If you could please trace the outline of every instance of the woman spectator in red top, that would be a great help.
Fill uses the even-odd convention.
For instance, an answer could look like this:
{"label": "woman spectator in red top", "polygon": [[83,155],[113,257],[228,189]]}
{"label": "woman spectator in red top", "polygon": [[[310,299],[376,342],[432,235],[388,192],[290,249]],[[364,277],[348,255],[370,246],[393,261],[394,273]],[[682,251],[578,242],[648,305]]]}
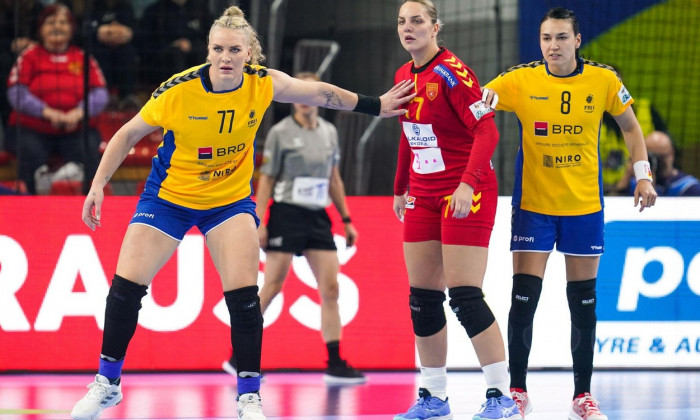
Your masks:
{"label": "woman spectator in red top", "polygon": [[[66,5],[56,4],[44,8],[38,19],[38,43],[26,49],[17,59],[10,73],[7,94],[13,110],[10,116],[8,133],[10,148],[18,157],[18,176],[26,185],[29,193],[35,194],[34,172],[47,162],[50,155],[57,153],[64,161],[84,164],[86,177],[91,180],[99,160],[99,134],[92,130],[83,154],[83,148],[81,124],[84,118],[83,103],[84,93],[83,84],[84,51],[70,43],[75,29],[75,20]],[[108,99],[108,93],[103,75],[96,61],[91,58],[89,64],[88,114],[91,118],[103,111]]]}

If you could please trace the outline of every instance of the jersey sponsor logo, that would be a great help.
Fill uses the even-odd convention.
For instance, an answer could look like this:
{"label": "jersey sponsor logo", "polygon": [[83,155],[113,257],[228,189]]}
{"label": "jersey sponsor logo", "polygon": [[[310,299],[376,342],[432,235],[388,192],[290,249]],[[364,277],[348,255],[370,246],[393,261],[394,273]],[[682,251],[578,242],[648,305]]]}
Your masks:
{"label": "jersey sponsor logo", "polygon": [[154,219],[155,217],[155,215],[151,213],[139,212],[134,214],[133,219],[141,218]]}
{"label": "jersey sponsor logo", "polygon": [[535,136],[548,136],[548,122],[536,122],[538,121],[534,122],[534,126]]}
{"label": "jersey sponsor logo", "polygon": [[208,120],[208,117],[206,116],[188,116],[188,119],[191,120]]}
{"label": "jersey sponsor logo", "polygon": [[547,155],[543,155],[543,166],[547,167],[556,168],[562,168],[580,166],[582,158],[578,153],[574,155],[563,155],[557,156]]}
{"label": "jersey sponsor logo", "polygon": [[458,84],[456,76],[447,68],[444,65],[441,64],[434,66],[433,71],[442,77],[446,81],[450,88],[452,88]]}
{"label": "jersey sponsor logo", "polygon": [[209,146],[211,147],[199,147],[198,150],[198,159],[203,160],[209,160],[213,158],[213,147]]}
{"label": "jersey sponsor logo", "polygon": [[431,101],[435,99],[437,97],[438,93],[439,83],[429,82],[427,83],[426,84],[426,95]]}
{"label": "jersey sponsor logo", "polygon": [[244,150],[246,146],[245,143],[239,143],[241,144],[216,149],[216,156],[218,157],[225,156],[232,153],[236,153],[240,152]]}
{"label": "jersey sponsor logo", "polygon": [[532,100],[547,100],[550,98],[547,96],[539,96],[531,95],[529,98]]}
{"label": "jersey sponsor logo", "polygon": [[514,235],[512,241],[517,243],[518,242],[522,242],[533,243],[535,242],[535,238],[532,236],[524,236]]}
{"label": "jersey sponsor logo", "polygon": [[477,121],[481,119],[485,115],[493,111],[492,108],[488,107],[482,100],[478,100],[469,106],[470,110]]}
{"label": "jersey sponsor logo", "polygon": [[598,279],[605,279],[605,288],[598,287],[598,319],[604,321],[700,321],[700,250],[697,245],[700,241],[700,220],[674,220],[670,221],[614,221],[605,223],[606,251],[601,258]]}
{"label": "jersey sponsor logo", "polygon": [[402,124],[404,133],[409,143],[410,147],[438,147],[438,143],[437,138],[433,131],[432,124],[421,124],[404,121]]}
{"label": "jersey sponsor logo", "polygon": [[558,134],[577,135],[583,133],[583,127],[578,125],[566,125],[552,124],[552,134]]}
{"label": "jersey sponsor logo", "polygon": [[618,96],[622,104],[625,105],[632,99],[631,95],[627,90],[623,84],[621,88],[618,93]]}
{"label": "jersey sponsor logo", "polygon": [[416,197],[412,196],[407,196],[406,199],[406,204],[405,208],[408,209],[414,209],[415,207],[415,205]]}

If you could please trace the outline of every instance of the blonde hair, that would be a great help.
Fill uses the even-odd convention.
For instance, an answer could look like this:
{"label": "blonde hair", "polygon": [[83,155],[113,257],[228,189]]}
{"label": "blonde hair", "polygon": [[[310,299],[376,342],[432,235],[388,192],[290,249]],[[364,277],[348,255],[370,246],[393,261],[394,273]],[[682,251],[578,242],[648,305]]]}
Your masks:
{"label": "blonde hair", "polygon": [[240,8],[236,6],[231,6],[225,10],[223,14],[219,18],[215,20],[210,29],[208,40],[210,39],[214,30],[220,28],[243,31],[252,50],[251,58],[249,63],[256,65],[261,63],[266,59],[262,51],[262,47],[258,38],[258,34],[245,18],[244,14]]}
{"label": "blonde hair", "polygon": [[443,30],[443,23],[438,17],[437,9],[431,0],[404,0],[402,4],[410,2],[418,3],[418,4],[422,5],[428,14],[432,23],[434,24],[438,24],[438,30]]}

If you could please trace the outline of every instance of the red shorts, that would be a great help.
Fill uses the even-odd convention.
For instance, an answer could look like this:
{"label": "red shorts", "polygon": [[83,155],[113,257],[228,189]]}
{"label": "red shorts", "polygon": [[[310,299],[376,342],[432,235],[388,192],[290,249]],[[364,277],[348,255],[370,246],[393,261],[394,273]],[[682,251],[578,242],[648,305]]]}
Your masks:
{"label": "red shorts", "polygon": [[465,218],[452,218],[452,212],[449,208],[451,196],[426,197],[418,196],[408,196],[404,219],[403,238],[404,242],[420,242],[432,240],[437,240],[443,244],[488,247],[495,218],[498,196],[496,188],[482,191],[475,191],[470,214]]}

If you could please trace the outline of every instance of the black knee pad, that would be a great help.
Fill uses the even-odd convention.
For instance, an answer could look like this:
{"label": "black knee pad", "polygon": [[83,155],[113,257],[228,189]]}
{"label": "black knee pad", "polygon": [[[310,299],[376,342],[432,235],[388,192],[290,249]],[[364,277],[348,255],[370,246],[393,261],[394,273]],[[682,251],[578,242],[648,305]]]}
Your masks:
{"label": "black knee pad", "polygon": [[262,328],[263,324],[263,320],[258,292],[258,286],[250,286],[224,292],[224,295],[230,316],[231,328],[238,331],[245,332],[251,332]]}
{"label": "black knee pad", "polygon": [[571,321],[574,326],[580,329],[587,329],[594,328],[597,320],[596,313],[596,303],[597,301],[595,287],[596,279],[594,278],[589,280],[573,282],[568,282],[566,290],[571,317]]}
{"label": "black knee pad", "polygon": [[536,276],[525,274],[515,274],[513,277],[513,286],[511,296],[511,306],[509,316],[509,322],[518,325],[528,325],[532,324],[542,289],[542,279]]}
{"label": "black knee pad", "polygon": [[465,329],[469,337],[471,338],[486,330],[495,320],[494,315],[485,301],[481,288],[469,286],[452,287],[449,291],[450,298],[450,306]]}
{"label": "black knee pad", "polygon": [[106,301],[106,317],[112,318],[112,317],[130,320],[137,319],[139,310],[142,308],[141,300],[147,293],[148,286],[140,285],[115,274]]}
{"label": "black knee pad", "polygon": [[446,319],[443,306],[443,303],[446,299],[445,293],[441,291],[410,287],[409,304],[411,312],[411,318],[415,335],[421,337],[427,337],[435,334],[441,330],[446,324]]}

